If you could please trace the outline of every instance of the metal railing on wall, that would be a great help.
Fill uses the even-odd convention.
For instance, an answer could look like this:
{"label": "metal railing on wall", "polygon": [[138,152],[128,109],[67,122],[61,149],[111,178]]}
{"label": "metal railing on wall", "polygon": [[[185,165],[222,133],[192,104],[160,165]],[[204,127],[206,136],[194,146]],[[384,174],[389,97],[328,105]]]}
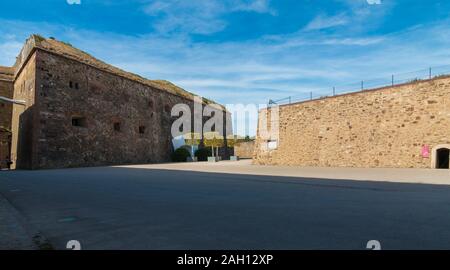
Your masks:
{"label": "metal railing on wall", "polygon": [[304,91],[300,94],[287,97],[275,100],[269,100],[268,105],[269,107],[275,105],[285,105],[304,101],[322,99],[327,97],[351,93],[356,93],[362,91],[400,85],[402,84],[415,82],[432,79],[444,76],[450,75],[450,65],[446,65],[442,66],[437,66],[406,73],[394,74],[388,77],[379,78],[367,80],[363,80],[359,82],[346,84],[325,88],[308,91]]}

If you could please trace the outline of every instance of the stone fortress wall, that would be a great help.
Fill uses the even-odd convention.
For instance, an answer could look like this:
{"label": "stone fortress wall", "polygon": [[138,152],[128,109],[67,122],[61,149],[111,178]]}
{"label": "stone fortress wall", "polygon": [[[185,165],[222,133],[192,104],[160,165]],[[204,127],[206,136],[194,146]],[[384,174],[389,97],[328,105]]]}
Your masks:
{"label": "stone fortress wall", "polygon": [[[13,105],[11,110],[1,110],[11,113],[12,145],[11,155],[14,167],[26,169],[39,169],[126,164],[168,162],[172,153],[171,126],[175,118],[171,116],[172,107],[177,104],[187,104],[193,112],[194,102],[194,95],[166,81],[152,81],[121,70],[100,61],[68,44],[50,39],[45,39],[39,36],[32,36],[25,45],[14,66],[14,99],[26,101],[26,105]],[[222,110],[224,108],[208,100],[202,100],[202,106],[213,104]],[[224,114],[225,124],[229,115]]]}
{"label": "stone fortress wall", "polygon": [[[275,141],[276,149],[270,149],[268,140],[259,135],[263,125],[262,116],[272,113],[270,109],[260,111],[258,132],[254,162],[258,164],[334,167],[423,168],[435,168],[438,151],[450,148],[450,77],[439,77],[430,80],[413,82],[396,86],[353,93],[287,105],[279,106],[279,120],[272,124],[279,125],[279,138]],[[440,152],[444,155],[449,152]]]}
{"label": "stone fortress wall", "polygon": [[[8,103],[4,103],[0,102],[0,169],[8,167],[6,163],[7,158],[10,158],[10,137],[12,110],[12,104]],[[14,86],[13,81],[13,75],[14,73],[12,68],[0,67],[0,96],[7,98],[12,99]]]}
{"label": "stone fortress wall", "polygon": [[255,141],[245,141],[239,143],[234,146],[234,154],[240,158],[243,159],[249,159],[253,158],[254,152]]}

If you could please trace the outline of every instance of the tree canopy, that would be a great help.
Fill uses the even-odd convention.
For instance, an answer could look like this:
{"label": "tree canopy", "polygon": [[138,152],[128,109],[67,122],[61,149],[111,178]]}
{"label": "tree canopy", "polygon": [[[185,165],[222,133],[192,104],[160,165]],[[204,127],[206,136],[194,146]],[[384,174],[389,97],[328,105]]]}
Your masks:
{"label": "tree canopy", "polygon": [[185,140],[185,144],[191,146],[195,146],[200,144],[201,138],[200,134],[199,133],[195,133],[191,132],[192,133],[187,133],[183,135],[183,136]]}
{"label": "tree canopy", "polygon": [[231,148],[232,148],[237,144],[240,142],[242,142],[244,140],[241,136],[237,135],[228,135],[227,138],[227,146]]}
{"label": "tree canopy", "polygon": [[207,132],[205,133],[204,134],[204,144],[205,146],[214,147],[220,147],[224,146],[224,140],[223,136],[220,135],[219,132]]}

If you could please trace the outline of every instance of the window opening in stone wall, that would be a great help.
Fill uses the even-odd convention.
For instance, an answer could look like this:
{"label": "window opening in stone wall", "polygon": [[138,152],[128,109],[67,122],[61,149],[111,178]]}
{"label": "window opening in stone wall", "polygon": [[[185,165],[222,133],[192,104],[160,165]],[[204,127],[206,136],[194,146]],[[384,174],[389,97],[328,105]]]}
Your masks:
{"label": "window opening in stone wall", "polygon": [[85,127],[87,126],[87,122],[85,117],[81,117],[75,116],[77,117],[72,117],[72,126],[77,127]]}
{"label": "window opening in stone wall", "polygon": [[120,122],[116,122],[115,124],[114,122],[114,131],[119,132],[121,131],[121,123]]}

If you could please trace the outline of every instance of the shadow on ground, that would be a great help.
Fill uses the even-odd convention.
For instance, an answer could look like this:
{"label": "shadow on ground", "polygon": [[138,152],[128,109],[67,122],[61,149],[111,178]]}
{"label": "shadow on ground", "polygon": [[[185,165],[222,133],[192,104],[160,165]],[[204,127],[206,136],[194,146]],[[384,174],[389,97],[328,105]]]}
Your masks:
{"label": "shadow on ground", "polygon": [[164,170],[108,167],[92,168],[39,171],[13,171],[0,173],[0,190],[33,227],[45,234],[55,248],[64,249],[68,240],[80,240],[83,249],[365,249],[368,240],[380,240],[383,249],[450,249],[450,186],[360,181],[313,179]]}

